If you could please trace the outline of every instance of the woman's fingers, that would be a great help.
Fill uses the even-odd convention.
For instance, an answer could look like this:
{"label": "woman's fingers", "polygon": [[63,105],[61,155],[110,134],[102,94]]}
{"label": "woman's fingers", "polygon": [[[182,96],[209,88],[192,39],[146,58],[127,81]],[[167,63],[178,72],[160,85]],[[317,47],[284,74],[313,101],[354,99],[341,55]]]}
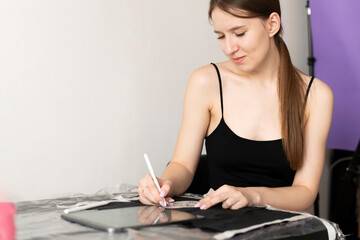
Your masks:
{"label": "woman's fingers", "polygon": [[247,206],[247,201],[239,201],[237,202],[233,205],[229,208],[233,210],[237,210],[239,209]]}
{"label": "woman's fingers", "polygon": [[198,207],[204,210],[209,208],[219,203],[222,203],[222,207],[226,209],[230,209],[234,210],[247,206],[249,202],[245,195],[243,194],[239,188],[231,187],[233,186],[224,185],[222,187],[210,194],[206,197],[197,203],[196,207]]}
{"label": "woman's fingers", "polygon": [[165,181],[159,178],[158,177],[158,181],[161,188],[160,192],[160,196],[162,197],[166,197],[169,193],[171,189],[171,186],[169,181]]}
{"label": "woman's fingers", "polygon": [[159,181],[159,183],[161,187],[160,196],[165,198],[165,199],[168,205],[169,204],[170,204],[174,202],[175,200],[171,197],[167,197],[170,192],[171,188],[171,182],[162,180],[163,179],[158,179]]}
{"label": "woman's fingers", "polygon": [[158,198],[162,199],[161,198],[159,195],[159,191],[158,191],[156,186],[153,181],[150,174],[147,174],[144,178],[139,181],[139,186],[138,190],[139,196],[140,201],[144,204],[151,205],[158,205],[159,203],[160,202],[156,199]]}
{"label": "woman's fingers", "polygon": [[140,200],[142,199],[145,201],[140,201],[143,203],[149,205],[159,205],[159,203],[153,195],[153,194],[150,188],[149,187],[145,187],[143,191],[143,194],[144,195],[140,196]]}
{"label": "woman's fingers", "polygon": [[[139,181],[139,189],[138,187],[139,198],[142,203],[148,205],[159,205],[164,206],[163,201],[164,201],[163,197],[166,197],[169,192],[170,192],[171,186],[170,182],[162,180],[163,179],[158,178],[159,183],[161,187],[160,193],[159,190],[155,184],[150,174],[147,174],[144,178]],[[167,197],[166,200],[167,203],[171,203],[175,201],[171,197]]]}
{"label": "woman's fingers", "polygon": [[166,197],[165,199],[167,203],[171,204],[175,202],[175,200],[174,199],[170,197]]}
{"label": "woman's fingers", "polygon": [[200,209],[204,210],[209,208],[219,203],[224,201],[228,199],[227,195],[223,194],[219,192],[216,191],[214,192],[203,199],[201,200],[197,206],[201,208]]}

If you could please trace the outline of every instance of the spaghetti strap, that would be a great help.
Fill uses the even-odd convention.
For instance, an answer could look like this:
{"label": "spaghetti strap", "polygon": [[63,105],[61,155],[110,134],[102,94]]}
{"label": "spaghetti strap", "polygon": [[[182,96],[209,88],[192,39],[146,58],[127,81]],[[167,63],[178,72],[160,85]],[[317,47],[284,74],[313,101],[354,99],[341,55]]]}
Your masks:
{"label": "spaghetti strap", "polygon": [[308,93],[309,95],[310,88],[313,82],[314,78],[314,77],[313,75],[308,85],[305,97],[307,100],[308,97]]}
{"label": "spaghetti strap", "polygon": [[215,65],[217,64],[211,63],[215,68],[218,76],[220,91],[221,108],[222,117],[223,115],[223,102],[222,89],[222,85],[220,73],[218,67]]}

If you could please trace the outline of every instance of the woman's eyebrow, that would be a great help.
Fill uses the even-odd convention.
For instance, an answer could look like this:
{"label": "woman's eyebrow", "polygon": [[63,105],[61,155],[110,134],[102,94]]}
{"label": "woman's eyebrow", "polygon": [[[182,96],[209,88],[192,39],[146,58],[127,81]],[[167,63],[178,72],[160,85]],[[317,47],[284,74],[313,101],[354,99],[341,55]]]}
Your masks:
{"label": "woman's eyebrow", "polygon": [[[232,31],[236,30],[247,27],[244,25],[239,25],[241,26],[236,26],[229,29],[228,31]],[[223,33],[221,31],[215,30],[214,29],[214,33]]]}

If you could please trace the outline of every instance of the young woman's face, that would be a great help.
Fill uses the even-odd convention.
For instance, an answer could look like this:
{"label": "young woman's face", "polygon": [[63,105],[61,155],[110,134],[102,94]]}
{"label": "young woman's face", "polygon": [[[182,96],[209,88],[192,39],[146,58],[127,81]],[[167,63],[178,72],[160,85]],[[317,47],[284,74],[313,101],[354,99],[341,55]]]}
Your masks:
{"label": "young woman's face", "polygon": [[262,20],[259,18],[242,18],[236,17],[218,8],[215,8],[212,13],[212,20],[214,28],[214,32],[217,34],[219,43],[222,50],[232,62],[238,66],[243,71],[256,71],[268,59],[271,54],[270,47],[271,39],[266,27],[266,21]]}

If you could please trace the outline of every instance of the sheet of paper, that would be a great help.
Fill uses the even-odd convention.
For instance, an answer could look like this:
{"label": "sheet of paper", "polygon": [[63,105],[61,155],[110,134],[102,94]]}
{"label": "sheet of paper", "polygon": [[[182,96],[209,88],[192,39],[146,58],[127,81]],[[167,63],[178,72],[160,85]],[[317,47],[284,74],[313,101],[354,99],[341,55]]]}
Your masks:
{"label": "sheet of paper", "polygon": [[172,209],[189,208],[194,208],[198,201],[175,201],[172,206],[168,206],[165,208]]}

